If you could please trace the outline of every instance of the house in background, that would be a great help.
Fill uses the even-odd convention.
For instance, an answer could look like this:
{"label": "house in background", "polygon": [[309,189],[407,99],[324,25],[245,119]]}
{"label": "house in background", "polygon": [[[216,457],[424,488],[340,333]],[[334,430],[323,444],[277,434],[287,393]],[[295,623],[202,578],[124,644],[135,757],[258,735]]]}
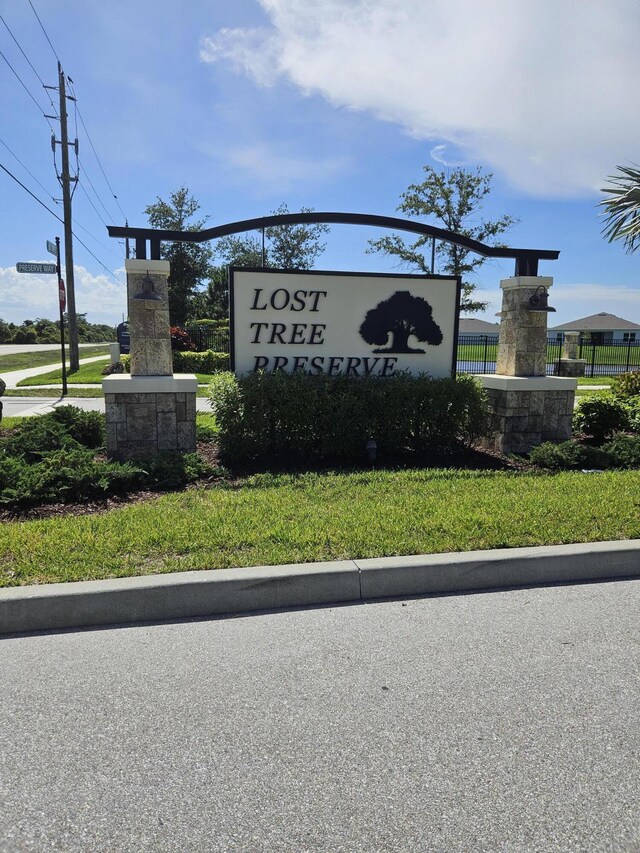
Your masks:
{"label": "house in background", "polygon": [[472,318],[461,318],[459,321],[459,328],[458,332],[459,336],[484,338],[485,336],[491,338],[498,338],[500,326],[499,323],[491,323],[480,319]]}
{"label": "house in background", "polygon": [[596,314],[550,328],[549,337],[563,338],[565,331],[580,332],[583,339],[588,339],[593,343],[600,344],[610,342],[617,342],[640,341],[640,325],[606,312]]}

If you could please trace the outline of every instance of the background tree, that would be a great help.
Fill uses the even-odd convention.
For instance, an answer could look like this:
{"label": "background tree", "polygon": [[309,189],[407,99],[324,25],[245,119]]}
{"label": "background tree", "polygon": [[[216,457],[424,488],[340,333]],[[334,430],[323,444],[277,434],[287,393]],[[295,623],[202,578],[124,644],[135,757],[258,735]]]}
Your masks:
{"label": "background tree", "polygon": [[[411,184],[401,198],[401,202],[397,209],[408,216],[429,218],[445,229],[493,246],[502,245],[494,239],[519,221],[507,213],[495,220],[485,220],[480,217],[484,199],[491,191],[492,173],[484,174],[480,166],[473,172],[458,167],[446,173],[424,165],[425,179],[421,184]],[[462,280],[461,310],[470,313],[485,309],[488,303],[472,298],[477,286],[468,279],[487,259],[459,246],[441,242],[436,245],[437,269],[439,273],[460,276]],[[369,242],[369,253],[377,252],[397,258],[399,265],[416,272],[431,273],[431,237],[421,235],[413,244],[408,244],[399,235],[393,234]]]}
{"label": "background tree", "polygon": [[381,302],[374,308],[368,311],[359,330],[361,336],[368,344],[377,344],[385,347],[373,351],[377,353],[425,353],[424,349],[409,348],[408,339],[412,335],[419,341],[438,346],[443,340],[442,331],[433,319],[431,305],[423,298],[414,296],[408,291],[398,291],[389,298]]}
{"label": "background tree", "polygon": [[625,167],[617,166],[619,174],[608,177],[611,186],[603,188],[602,192],[608,195],[598,204],[604,208],[605,225],[602,232],[609,242],[616,240],[622,240],[627,253],[635,252],[640,242],[640,169],[631,167]]}
{"label": "background tree", "polygon": [[[170,261],[171,271],[168,283],[170,320],[172,325],[183,325],[189,315],[191,299],[203,283],[210,278],[212,270],[212,250],[208,244],[201,244],[177,242],[162,244],[161,257]],[[186,187],[182,187],[170,194],[169,201],[165,201],[158,197],[157,202],[144,209],[150,225],[157,229],[197,231],[202,229],[207,221],[208,217],[198,220],[191,219],[200,208],[199,202],[191,195]]]}
{"label": "background tree", "polygon": [[[194,301],[194,319],[205,317],[217,318],[228,316],[228,267],[232,265],[253,268],[267,267],[285,269],[312,269],[317,258],[325,251],[326,244],[321,242],[322,235],[329,232],[329,226],[322,224],[296,224],[269,227],[265,229],[264,256],[261,238],[250,235],[224,237],[216,241],[214,252],[218,264],[212,267],[210,280],[205,291],[197,295]],[[289,213],[287,204],[281,204],[272,214],[280,215]],[[312,212],[313,208],[301,208],[301,212]]]}

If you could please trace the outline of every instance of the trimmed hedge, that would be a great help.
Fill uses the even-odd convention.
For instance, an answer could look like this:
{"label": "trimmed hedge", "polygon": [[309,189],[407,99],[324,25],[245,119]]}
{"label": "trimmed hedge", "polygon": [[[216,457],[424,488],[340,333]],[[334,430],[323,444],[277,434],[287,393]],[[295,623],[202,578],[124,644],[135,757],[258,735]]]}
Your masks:
{"label": "trimmed hedge", "polygon": [[409,452],[448,452],[469,443],[484,432],[487,418],[486,397],[479,384],[470,376],[438,380],[401,374],[393,377],[342,377],[310,376],[300,372],[291,374],[258,372],[241,378],[222,372],[211,383],[208,395],[216,418],[220,451],[226,459],[238,461],[268,456],[327,458],[364,458],[368,440],[375,440],[379,455],[394,455]]}
{"label": "trimmed hedge", "polygon": [[[211,374],[229,370],[229,354],[208,350],[203,352],[173,351],[173,370],[177,373],[194,373]],[[120,360],[124,367],[126,372],[130,372],[130,355],[121,355]]]}

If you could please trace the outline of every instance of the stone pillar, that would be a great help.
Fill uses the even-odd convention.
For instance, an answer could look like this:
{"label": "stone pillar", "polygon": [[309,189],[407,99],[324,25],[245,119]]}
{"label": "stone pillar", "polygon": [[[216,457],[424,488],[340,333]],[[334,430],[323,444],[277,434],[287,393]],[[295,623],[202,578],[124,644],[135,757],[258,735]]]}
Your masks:
{"label": "stone pillar", "polygon": [[489,395],[490,423],[485,445],[502,453],[527,453],[534,447],[545,441],[562,442],[570,437],[577,379],[546,376],[547,312],[531,310],[530,299],[540,285],[548,290],[554,281],[547,277],[521,276],[501,281],[503,296],[496,373],[478,377]]}
{"label": "stone pillar", "polygon": [[107,376],[103,381],[106,413],[107,450],[108,458],[122,460],[148,458],[164,451],[195,452],[195,406],[197,379],[193,374],[173,375],[167,281],[170,269],[169,262],[154,260],[126,260],[130,341],[131,374]]}
{"label": "stone pillar", "polygon": [[548,277],[521,276],[500,281],[503,294],[496,369],[496,374],[514,376],[546,376],[547,312],[529,310],[529,300],[539,286],[544,286],[547,290],[553,285],[553,279]]}
{"label": "stone pillar", "polygon": [[557,376],[578,377],[584,377],[586,370],[586,359],[578,359],[579,343],[579,332],[564,332],[563,354],[558,363]]}

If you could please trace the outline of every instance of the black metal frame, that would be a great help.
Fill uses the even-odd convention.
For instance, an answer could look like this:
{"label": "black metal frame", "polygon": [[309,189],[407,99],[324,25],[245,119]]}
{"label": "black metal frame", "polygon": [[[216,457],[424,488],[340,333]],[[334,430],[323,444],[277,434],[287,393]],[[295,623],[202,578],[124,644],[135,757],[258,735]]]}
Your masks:
{"label": "black metal frame", "polygon": [[379,227],[420,234],[453,244],[487,257],[515,259],[515,276],[538,276],[538,262],[543,259],[554,260],[560,256],[558,250],[524,249],[489,246],[465,236],[426,224],[400,218],[368,214],[329,212],[302,212],[274,215],[239,221],[198,231],[176,231],[116,226],[107,226],[109,237],[135,240],[137,259],[147,259],[147,241],[149,245],[149,259],[160,259],[161,242],[190,242],[199,243],[242,232],[292,224],[348,224]]}

